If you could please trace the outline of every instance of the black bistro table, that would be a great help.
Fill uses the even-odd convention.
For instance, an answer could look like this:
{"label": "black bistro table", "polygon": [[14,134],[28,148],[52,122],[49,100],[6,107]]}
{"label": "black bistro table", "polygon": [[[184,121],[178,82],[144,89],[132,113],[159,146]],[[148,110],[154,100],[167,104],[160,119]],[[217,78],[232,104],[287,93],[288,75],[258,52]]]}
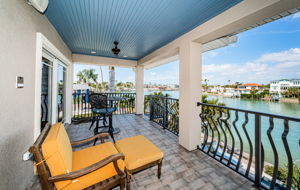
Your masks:
{"label": "black bistro table", "polygon": [[[111,107],[115,107],[118,108],[117,104],[121,101],[126,100],[128,100],[128,98],[122,97],[112,96],[108,96],[107,99],[109,103],[109,104]],[[108,124],[112,126],[112,128],[113,134],[117,134],[120,133],[121,129],[118,127],[113,127],[112,120],[110,122],[112,123]],[[100,132],[108,132],[108,128],[104,129]]]}

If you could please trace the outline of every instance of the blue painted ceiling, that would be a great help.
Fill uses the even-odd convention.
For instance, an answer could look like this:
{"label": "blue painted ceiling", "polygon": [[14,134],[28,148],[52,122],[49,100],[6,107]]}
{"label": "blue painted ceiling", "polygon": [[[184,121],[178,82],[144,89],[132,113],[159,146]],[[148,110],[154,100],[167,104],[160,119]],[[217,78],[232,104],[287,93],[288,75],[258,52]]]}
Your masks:
{"label": "blue painted ceiling", "polygon": [[139,59],[205,22],[215,16],[230,8],[243,0],[49,0],[49,6],[45,14],[61,36],[72,52],[75,53],[91,55],[91,51],[95,51],[98,56],[115,57],[111,51],[114,46],[112,41],[119,41],[119,47],[121,51],[118,58],[137,60]]}

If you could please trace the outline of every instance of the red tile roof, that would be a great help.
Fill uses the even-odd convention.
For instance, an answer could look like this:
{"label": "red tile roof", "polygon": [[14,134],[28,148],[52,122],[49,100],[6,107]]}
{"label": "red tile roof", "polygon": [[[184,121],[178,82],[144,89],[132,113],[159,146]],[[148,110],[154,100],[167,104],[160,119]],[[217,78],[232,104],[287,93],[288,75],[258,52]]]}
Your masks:
{"label": "red tile roof", "polygon": [[253,83],[247,83],[245,84],[241,85],[243,86],[263,86],[261,84]]}

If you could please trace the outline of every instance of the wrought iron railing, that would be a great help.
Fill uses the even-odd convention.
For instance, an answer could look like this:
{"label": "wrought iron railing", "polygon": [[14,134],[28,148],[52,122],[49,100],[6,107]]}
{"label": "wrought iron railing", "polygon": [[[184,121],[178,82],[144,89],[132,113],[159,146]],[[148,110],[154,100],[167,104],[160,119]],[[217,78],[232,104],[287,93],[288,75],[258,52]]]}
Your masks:
{"label": "wrought iron railing", "polygon": [[[293,176],[297,175],[294,170],[296,160],[300,159],[300,118],[296,118],[239,109],[201,103],[197,103],[201,108],[200,116],[202,121],[202,137],[199,149],[208,155],[245,177],[254,182],[255,186],[267,189],[298,189],[295,184]],[[287,171],[286,179],[278,180],[280,167],[284,167]],[[271,166],[272,171],[268,175],[265,171],[265,166]]]}
{"label": "wrought iron railing", "polygon": [[64,95],[62,94],[58,94],[57,105],[57,117],[59,122],[62,122],[64,118],[64,110],[65,112],[64,108],[65,104],[64,106]]}
{"label": "wrought iron railing", "polygon": [[[49,114],[52,114],[48,112],[51,110],[48,106],[49,106],[48,98],[49,94],[47,93],[48,94],[44,93],[46,94],[41,94],[41,118],[40,116],[41,122],[41,128],[42,130],[46,123],[50,122],[49,119]],[[57,118],[59,122],[63,120],[64,115],[64,98],[63,94],[58,94],[57,105],[57,109],[56,114],[57,112]]]}
{"label": "wrought iron railing", "polygon": [[179,103],[178,99],[170,98],[162,96],[152,95],[149,95],[145,96],[145,113],[149,115],[151,121],[153,121],[157,123],[163,127],[163,128],[168,130],[176,135],[178,135],[179,131],[178,124],[179,126]]}
{"label": "wrought iron railing", "polygon": [[49,111],[48,106],[48,94],[41,94],[41,128],[43,128],[46,124],[48,121],[49,123],[48,118],[48,113],[49,115],[48,109]]}
{"label": "wrought iron railing", "polygon": [[[72,121],[75,122],[79,122],[83,121],[90,120],[92,116],[91,107],[89,101],[89,94],[91,94],[92,93],[85,94],[87,93],[81,93],[75,92],[77,93],[73,93],[73,108]],[[114,112],[114,114],[130,114],[135,113],[135,100],[136,94],[134,93],[100,93],[106,95],[109,97],[119,97],[124,98],[124,99],[116,101],[111,101],[112,104],[117,107],[117,111]]]}

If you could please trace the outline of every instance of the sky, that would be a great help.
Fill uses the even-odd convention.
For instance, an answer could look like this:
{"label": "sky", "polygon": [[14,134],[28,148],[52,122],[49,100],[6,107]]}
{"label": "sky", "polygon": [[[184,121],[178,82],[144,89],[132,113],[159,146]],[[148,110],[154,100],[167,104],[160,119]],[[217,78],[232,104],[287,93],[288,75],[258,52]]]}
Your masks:
{"label": "sky", "polygon": [[[209,80],[208,84],[213,85],[222,85],[236,82],[247,83],[251,82],[263,84],[268,84],[272,80],[296,78],[300,79],[300,12],[296,14],[283,18],[239,34],[237,42],[229,46],[207,52],[202,54],[203,74],[202,78]],[[145,71],[144,79],[146,84],[150,83],[163,84],[179,84],[179,60],[174,62],[150,69]],[[134,83],[134,73],[132,69],[128,68],[124,68],[116,67],[116,80],[124,82],[129,81]],[[99,66],[75,65],[74,70],[74,80],[77,80],[76,73],[83,69],[90,68],[94,68],[99,72]],[[108,81],[108,67],[102,67],[104,76],[104,81]]]}

